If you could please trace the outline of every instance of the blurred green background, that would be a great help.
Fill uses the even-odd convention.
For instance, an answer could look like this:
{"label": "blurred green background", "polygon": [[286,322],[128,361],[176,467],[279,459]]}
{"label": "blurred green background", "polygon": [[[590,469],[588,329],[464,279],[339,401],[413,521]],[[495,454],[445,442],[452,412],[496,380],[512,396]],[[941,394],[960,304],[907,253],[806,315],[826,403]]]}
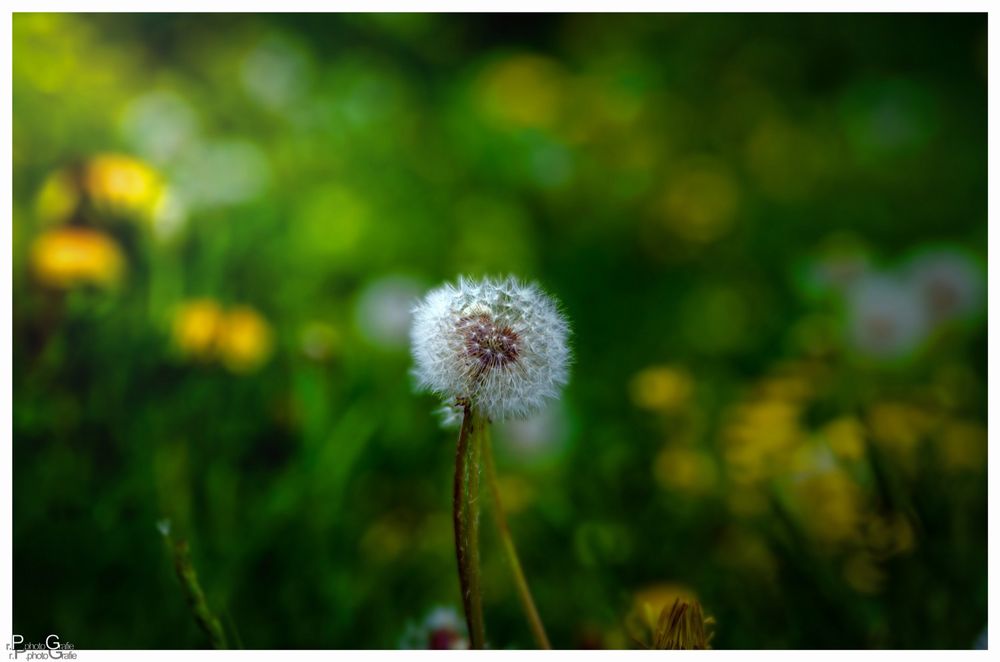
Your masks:
{"label": "blurred green background", "polygon": [[[429,643],[427,632],[460,605],[450,517],[454,432],[440,429],[434,398],[413,392],[407,334],[409,306],[428,288],[458,275],[513,274],[536,280],[562,303],[573,327],[574,374],[562,400],[532,420],[499,426],[495,436],[511,525],[543,620],[556,647],[632,647],[644,640],[642,607],[695,596],[715,619],[715,648],[972,647],[986,625],[986,405],[987,23],[985,15],[17,15],[13,18],[14,630],[34,642],[53,632],[80,648],[205,647],[158,527],[188,542],[206,598],[233,644],[251,648],[388,648]],[[489,519],[482,529],[487,638],[497,649],[533,645]]]}

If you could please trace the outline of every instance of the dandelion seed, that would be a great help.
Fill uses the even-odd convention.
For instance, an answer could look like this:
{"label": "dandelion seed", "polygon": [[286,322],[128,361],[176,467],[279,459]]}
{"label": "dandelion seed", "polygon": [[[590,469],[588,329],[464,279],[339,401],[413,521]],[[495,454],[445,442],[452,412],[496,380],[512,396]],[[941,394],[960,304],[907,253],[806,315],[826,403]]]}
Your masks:
{"label": "dandelion seed", "polygon": [[460,278],[456,285],[446,284],[428,294],[413,310],[414,321],[411,333],[416,374],[420,387],[440,395],[448,405],[463,399],[492,419],[523,418],[539,410],[546,401],[556,397],[567,380],[570,355],[567,343],[568,324],[555,303],[534,284],[525,284],[509,277],[501,280],[486,279],[477,281]]}

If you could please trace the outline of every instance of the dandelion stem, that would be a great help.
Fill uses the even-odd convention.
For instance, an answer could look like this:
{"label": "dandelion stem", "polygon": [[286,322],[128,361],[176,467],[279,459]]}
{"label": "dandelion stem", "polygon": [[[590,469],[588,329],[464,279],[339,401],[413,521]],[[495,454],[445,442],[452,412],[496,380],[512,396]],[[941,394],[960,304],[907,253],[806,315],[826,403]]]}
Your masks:
{"label": "dandelion stem", "polygon": [[485,640],[481,598],[478,540],[479,436],[476,428],[483,428],[481,418],[473,413],[468,403],[463,403],[463,419],[457,445],[453,498],[453,515],[459,578],[464,610],[470,637],[470,648],[483,649]]}
{"label": "dandelion stem", "polygon": [[488,426],[483,424],[482,440],[484,461],[487,479],[493,498],[493,506],[494,518],[515,580],[522,606],[537,644],[540,648],[548,650],[551,646],[533,599],[517,553],[502,504]]}
{"label": "dandelion stem", "polygon": [[184,590],[185,596],[196,622],[208,638],[209,642],[213,649],[227,649],[228,645],[221,623],[209,607],[190,558],[190,551],[188,542],[184,539],[175,543],[168,538],[167,542],[171,548],[176,572]]}

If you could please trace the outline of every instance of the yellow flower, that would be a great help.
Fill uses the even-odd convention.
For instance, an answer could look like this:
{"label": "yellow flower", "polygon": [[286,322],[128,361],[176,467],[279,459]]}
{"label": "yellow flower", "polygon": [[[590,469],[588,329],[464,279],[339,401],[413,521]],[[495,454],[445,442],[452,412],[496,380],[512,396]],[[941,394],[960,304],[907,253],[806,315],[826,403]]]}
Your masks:
{"label": "yellow flower", "polygon": [[737,182],[721,163],[707,160],[689,164],[672,178],[660,197],[657,206],[664,223],[679,237],[694,243],[710,243],[722,237],[731,230],[738,216],[740,204],[740,194]]}
{"label": "yellow flower", "polygon": [[633,402],[640,408],[652,410],[675,411],[682,409],[689,401],[693,388],[692,380],[688,374],[682,370],[668,366],[652,366],[636,374],[631,381],[630,390]]}
{"label": "yellow flower", "polygon": [[93,157],[87,164],[84,173],[84,187],[93,205],[98,212],[114,216],[132,217],[146,221],[151,221],[165,198],[165,185],[159,174],[145,163],[129,156],[114,154],[104,154]]}
{"label": "yellow flower", "polygon": [[867,518],[865,529],[865,541],[871,552],[879,558],[886,558],[910,551],[915,545],[915,536],[911,525],[906,517],[900,514],[892,514],[887,516],[872,515]]}
{"label": "yellow flower", "polygon": [[273,341],[271,328],[264,318],[252,308],[242,306],[231,309],[223,318],[218,336],[218,347],[222,362],[230,370],[237,373],[251,372],[259,367],[270,357]]}
{"label": "yellow flower", "polygon": [[826,440],[830,448],[837,457],[847,460],[857,460],[862,458],[865,453],[864,426],[853,416],[843,416],[828,423],[822,428],[821,433]]}
{"label": "yellow flower", "polygon": [[791,457],[790,451],[806,436],[800,424],[800,407],[792,402],[783,400],[766,399],[742,404],[734,408],[723,431],[724,456],[729,467],[731,478],[742,484],[752,484],[770,477],[784,469]]}
{"label": "yellow flower", "polygon": [[922,440],[933,429],[935,422],[935,414],[914,405],[900,402],[879,402],[870,408],[867,419],[872,439],[878,446],[886,452],[890,459],[906,470],[911,471],[915,469],[916,454]]}
{"label": "yellow flower", "polygon": [[187,302],[180,306],[175,313],[173,325],[173,337],[175,345],[186,355],[205,360],[213,357],[216,350],[216,341],[223,314],[221,307],[212,299],[196,299]]}
{"label": "yellow flower", "polygon": [[986,470],[987,444],[987,432],[986,427],[978,423],[966,421],[954,421],[947,424],[942,432],[938,437],[938,452],[945,468],[953,471],[970,470]]}
{"label": "yellow flower", "polygon": [[848,584],[859,593],[868,594],[878,593],[883,587],[885,580],[885,573],[876,563],[872,556],[864,552],[858,552],[846,560],[843,569],[844,576]]}
{"label": "yellow flower", "polygon": [[697,601],[697,597],[693,589],[685,585],[676,583],[657,583],[636,591],[629,620],[647,621],[651,614],[654,621],[664,608],[668,608],[678,599],[689,602]]}
{"label": "yellow flower", "polygon": [[666,448],[658,454],[654,464],[654,474],[659,484],[665,488],[694,493],[703,493],[711,489],[716,481],[716,467],[711,457],[705,453],[682,447],[675,446]]}
{"label": "yellow flower", "polygon": [[117,244],[105,234],[91,229],[65,227],[45,232],[36,238],[31,249],[31,261],[34,273],[40,281],[47,285],[60,288],[67,288],[80,284],[90,284],[109,287],[120,281],[125,265],[123,255]]}
{"label": "yellow flower", "polygon": [[36,198],[36,212],[41,222],[54,225],[68,221],[81,210],[95,212],[105,220],[122,217],[151,223],[163,208],[167,198],[167,187],[160,174],[143,162],[130,156],[115,154],[99,154],[81,165],[59,169],[46,178]]}
{"label": "yellow flower", "polygon": [[215,300],[205,298],[191,300],[181,305],[174,314],[173,333],[174,342],[184,355],[202,360],[220,360],[225,367],[236,373],[248,373],[259,367],[270,357],[273,344],[271,327],[258,312],[247,306],[237,306],[226,312]]}
{"label": "yellow flower", "polygon": [[652,632],[652,637],[649,645],[642,643],[644,647],[656,649],[707,649],[712,636],[708,628],[715,621],[710,617],[705,617],[693,591],[685,586],[677,584],[657,584],[637,592],[632,608],[626,618],[627,629],[633,632]]}
{"label": "yellow flower", "polygon": [[540,56],[523,54],[511,57],[495,64],[485,70],[477,82],[477,101],[483,112],[493,120],[512,127],[524,127],[547,128],[553,127],[561,117],[567,84],[566,75],[557,62]]}
{"label": "yellow flower", "polygon": [[798,479],[793,488],[794,503],[798,511],[800,521],[806,532],[821,543],[838,544],[854,539],[858,536],[861,524],[863,495],[860,487],[845,471],[838,469],[832,469]]}

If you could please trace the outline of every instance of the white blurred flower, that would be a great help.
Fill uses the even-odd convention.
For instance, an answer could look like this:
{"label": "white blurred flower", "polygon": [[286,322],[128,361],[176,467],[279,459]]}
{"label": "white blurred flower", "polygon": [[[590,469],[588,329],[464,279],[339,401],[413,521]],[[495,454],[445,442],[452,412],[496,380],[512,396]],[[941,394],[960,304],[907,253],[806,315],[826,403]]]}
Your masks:
{"label": "white blurred flower", "polygon": [[244,87],[251,96],[264,107],[273,110],[283,110],[301,98],[307,87],[309,68],[309,62],[305,53],[286,38],[279,35],[271,35],[260,42],[247,56],[241,68],[241,76]]}
{"label": "white blurred flower", "polygon": [[408,624],[400,643],[400,649],[407,650],[431,649],[436,650],[457,650],[468,649],[468,642],[465,622],[454,609],[445,607],[437,607],[432,610],[419,625]]}
{"label": "white blurred flower", "polygon": [[974,315],[980,310],[983,303],[985,287],[985,276],[981,268],[971,256],[958,250],[940,249],[922,254],[911,261],[907,269],[907,274],[923,299],[930,318],[933,322],[942,322]]}
{"label": "white blurred flower", "polygon": [[440,395],[448,404],[464,398],[489,417],[498,420],[514,417],[526,417],[539,410],[545,402],[558,396],[568,377],[569,350],[567,342],[568,324],[554,302],[534,284],[524,284],[509,276],[501,280],[468,280],[461,277],[456,285],[446,284],[428,293],[413,311],[414,319],[411,334],[416,376],[421,387]]}
{"label": "white blurred flower", "polygon": [[377,345],[389,348],[398,348],[405,347],[408,341],[414,303],[418,300],[421,290],[415,280],[402,276],[389,276],[372,282],[364,288],[357,300],[355,307],[355,320],[359,329],[366,339]]}
{"label": "white blurred flower", "polygon": [[253,142],[237,139],[200,143],[180,156],[173,173],[173,181],[191,208],[205,208],[237,204],[257,197],[266,190],[270,179],[270,168],[266,155]]}
{"label": "white blurred flower", "polygon": [[851,341],[859,352],[872,357],[892,359],[904,356],[916,349],[925,338],[928,330],[927,317],[919,292],[904,281],[886,275],[868,275],[859,280],[847,293],[849,335]]}
{"label": "white blurred flower", "polygon": [[525,419],[510,420],[499,423],[497,427],[498,438],[502,441],[504,450],[520,459],[529,461],[540,460],[557,454],[564,449],[568,437],[569,425],[565,409],[560,401],[554,401],[533,415]]}
{"label": "white blurred flower", "polygon": [[162,165],[175,157],[195,140],[199,129],[199,122],[196,112],[184,98],[172,91],[155,91],[136,98],[129,103],[122,116],[121,131],[126,140],[132,145],[136,152],[153,163]]}

